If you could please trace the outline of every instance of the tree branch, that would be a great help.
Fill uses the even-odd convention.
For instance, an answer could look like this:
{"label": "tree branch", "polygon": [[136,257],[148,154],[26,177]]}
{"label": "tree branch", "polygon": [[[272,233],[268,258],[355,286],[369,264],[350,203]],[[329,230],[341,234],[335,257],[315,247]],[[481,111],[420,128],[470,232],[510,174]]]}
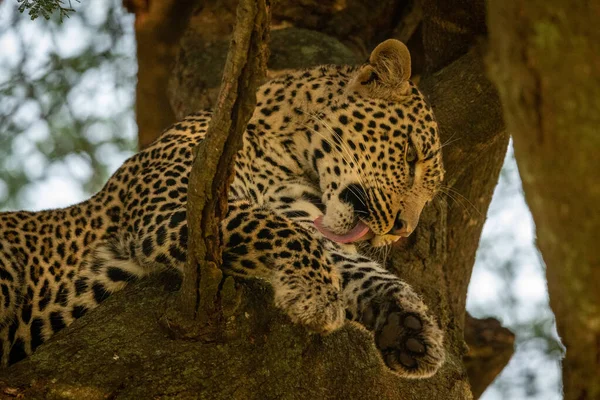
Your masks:
{"label": "tree branch", "polygon": [[514,352],[514,345],[515,335],[509,330],[501,326],[498,320],[491,318],[481,319],[477,319],[467,314],[465,322],[465,339],[469,348],[468,353],[465,355],[464,360],[472,390],[475,399],[479,398],[485,390],[503,370],[510,360]]}
{"label": "tree branch", "polygon": [[[222,331],[222,300],[228,302],[232,299],[222,299],[219,292],[222,276],[220,268],[221,258],[221,244],[219,240],[219,225],[227,210],[227,192],[234,175],[233,162],[237,152],[241,149],[243,133],[256,105],[256,91],[264,78],[267,58],[267,47],[270,19],[270,11],[264,0],[242,0],[238,5],[236,25],[224,70],[219,97],[205,139],[198,147],[190,175],[188,191],[187,216],[189,233],[188,258],[184,272],[179,305],[180,318],[172,317],[168,325],[181,327],[184,320],[195,320],[199,335],[208,340],[214,340]],[[229,281],[228,287],[232,287],[233,281]]]}

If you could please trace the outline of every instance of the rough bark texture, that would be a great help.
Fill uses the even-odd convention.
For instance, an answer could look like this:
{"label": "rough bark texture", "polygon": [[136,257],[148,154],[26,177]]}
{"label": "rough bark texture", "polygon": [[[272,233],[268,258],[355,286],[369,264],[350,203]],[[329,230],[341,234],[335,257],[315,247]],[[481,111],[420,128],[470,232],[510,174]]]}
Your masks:
{"label": "rough bark texture", "polygon": [[546,0],[508,2],[497,0],[489,2],[489,21],[492,55],[489,61],[490,74],[496,82],[502,97],[508,129],[514,138],[515,154],[523,182],[526,199],[534,217],[539,247],[545,260],[551,305],[556,317],[559,334],[567,350],[563,365],[564,399],[600,399],[600,290],[600,252],[598,248],[600,217],[597,209],[600,202],[600,158],[597,153],[600,148],[600,33],[598,26],[600,3],[589,1],[569,2]]}

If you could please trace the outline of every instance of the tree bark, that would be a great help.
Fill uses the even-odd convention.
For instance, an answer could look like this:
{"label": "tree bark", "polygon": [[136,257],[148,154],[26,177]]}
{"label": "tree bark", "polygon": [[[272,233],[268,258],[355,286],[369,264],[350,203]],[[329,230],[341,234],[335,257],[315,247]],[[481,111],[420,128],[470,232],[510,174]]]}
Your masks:
{"label": "tree bark", "polygon": [[597,210],[600,199],[600,159],[597,154],[600,147],[600,33],[598,27],[599,3],[586,1],[566,3],[554,0],[489,1],[489,20],[492,55],[489,64],[490,73],[498,87],[503,101],[507,126],[514,139],[515,152],[527,201],[536,224],[537,242],[545,262],[551,306],[556,316],[558,331],[566,348],[566,357],[563,361],[563,382],[565,399],[600,399],[600,290],[600,253],[597,248],[600,225],[600,215]]}
{"label": "tree bark", "polygon": [[468,344],[469,350],[464,359],[465,364],[468,373],[472,391],[474,398],[479,398],[487,388],[502,371],[509,361],[513,354],[515,335],[506,328],[502,327],[498,321],[492,318],[480,319],[473,318],[467,313],[465,323],[465,340]]}
{"label": "tree bark", "polygon": [[426,11],[423,23],[423,44],[426,50],[426,73],[432,73],[454,61],[470,49],[475,39],[484,37],[487,30],[485,19],[485,0],[423,0],[423,7]]}

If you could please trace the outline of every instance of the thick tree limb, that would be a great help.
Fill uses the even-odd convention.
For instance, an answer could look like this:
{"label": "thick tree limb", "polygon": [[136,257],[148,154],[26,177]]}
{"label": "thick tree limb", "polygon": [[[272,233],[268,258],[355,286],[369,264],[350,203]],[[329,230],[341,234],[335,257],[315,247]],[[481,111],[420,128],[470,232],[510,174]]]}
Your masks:
{"label": "thick tree limb", "polygon": [[598,248],[600,217],[597,209],[600,202],[600,158],[597,153],[600,148],[600,34],[597,18],[600,8],[597,2],[527,1],[489,1],[490,40],[491,44],[490,73],[498,86],[503,101],[507,126],[514,139],[515,153],[522,179],[526,198],[536,224],[537,242],[545,262],[551,306],[556,316],[558,331],[567,350],[563,368],[564,399],[600,399],[600,290],[600,252]]}

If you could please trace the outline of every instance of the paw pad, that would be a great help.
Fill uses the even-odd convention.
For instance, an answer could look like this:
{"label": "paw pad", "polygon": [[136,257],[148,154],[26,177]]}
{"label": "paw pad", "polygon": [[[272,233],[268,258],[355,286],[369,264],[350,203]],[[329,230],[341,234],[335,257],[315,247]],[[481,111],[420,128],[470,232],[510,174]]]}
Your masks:
{"label": "paw pad", "polygon": [[415,368],[417,365],[417,361],[407,353],[400,353],[398,360],[401,364],[407,368]]}
{"label": "paw pad", "polygon": [[420,354],[424,354],[425,352],[425,346],[423,343],[416,339],[411,337],[406,341],[405,345],[408,350],[413,353]]}
{"label": "paw pad", "polygon": [[419,318],[418,317],[408,314],[404,319],[403,324],[406,328],[417,331],[422,329],[422,324]]}

